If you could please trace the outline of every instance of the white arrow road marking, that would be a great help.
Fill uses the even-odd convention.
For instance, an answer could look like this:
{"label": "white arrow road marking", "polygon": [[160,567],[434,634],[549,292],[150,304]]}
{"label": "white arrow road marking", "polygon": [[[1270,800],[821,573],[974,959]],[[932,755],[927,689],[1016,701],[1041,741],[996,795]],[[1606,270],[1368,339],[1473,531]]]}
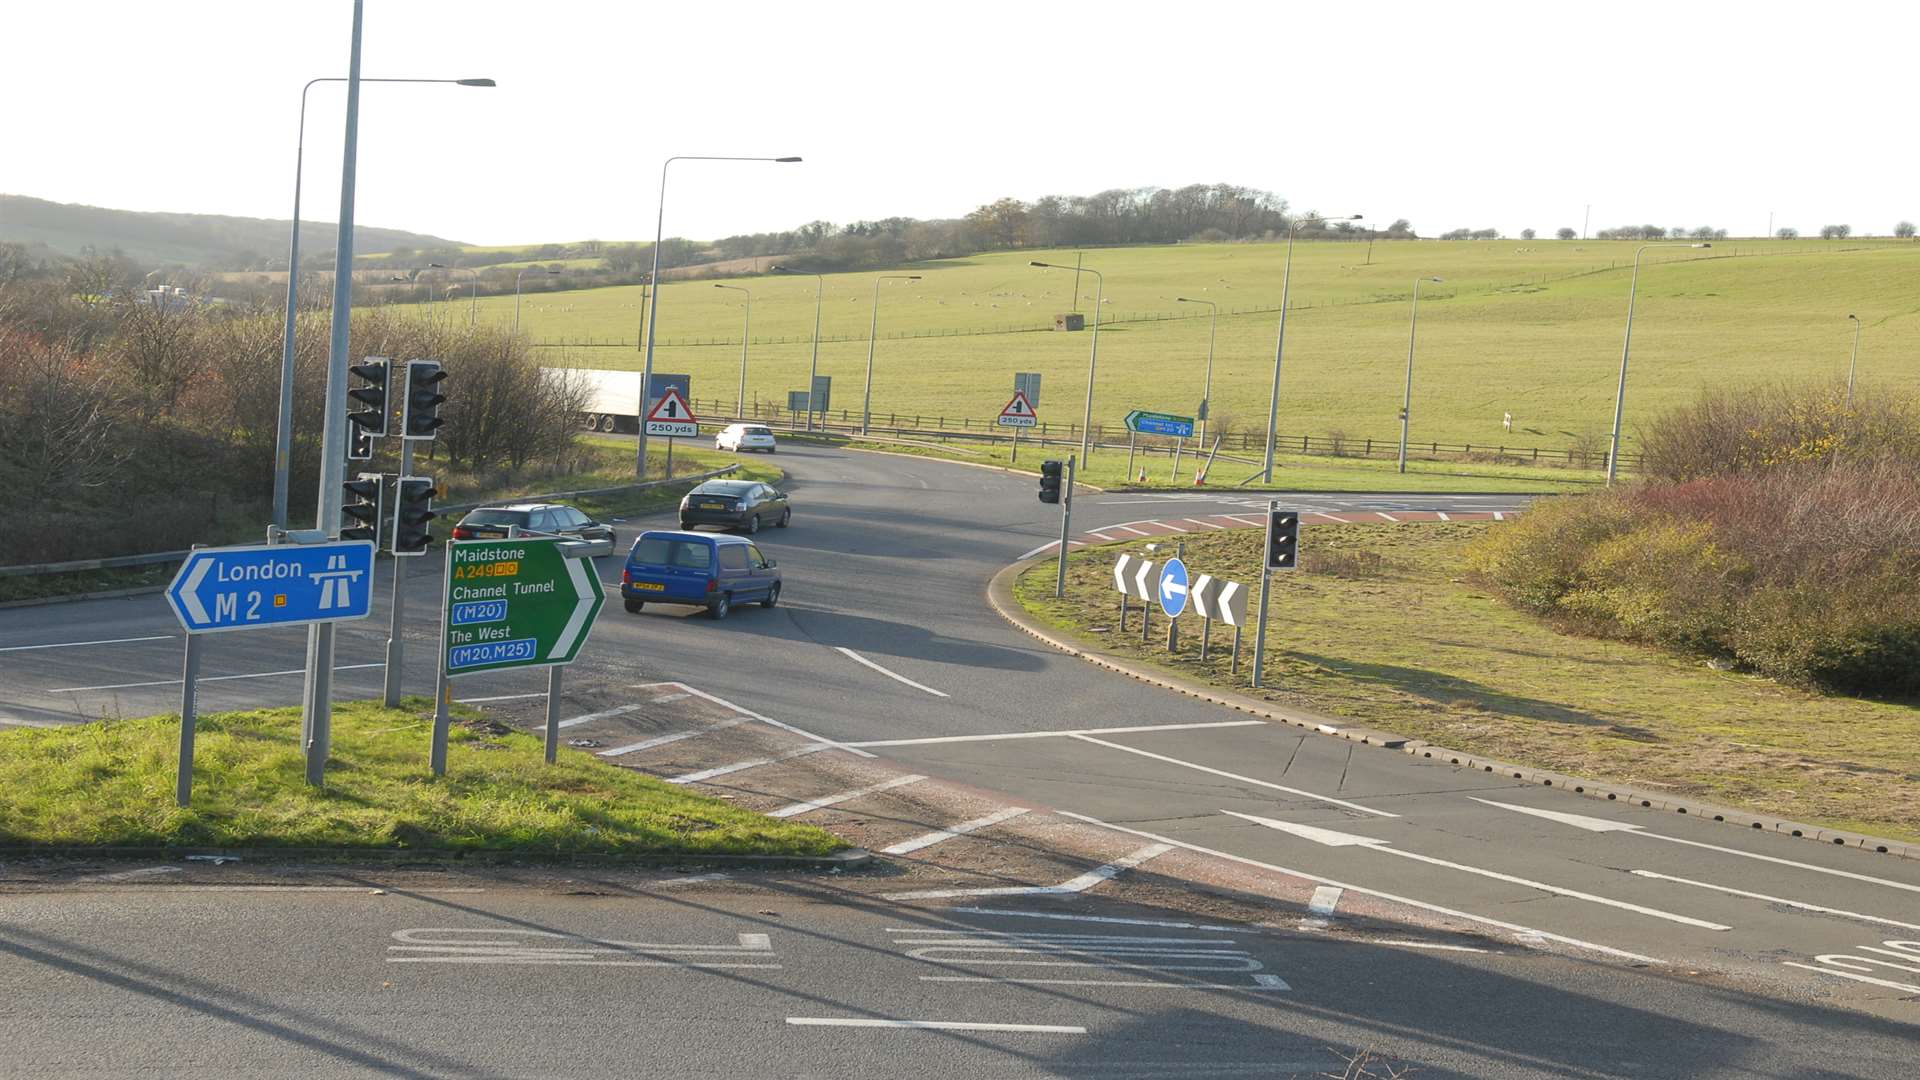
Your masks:
{"label": "white arrow road marking", "polygon": [[1632,835],[1714,851],[1911,892],[1920,893],[1920,886],[1722,846],[1644,831],[1641,825],[1562,812],[1541,810],[1535,808],[1470,797],[1484,804],[1552,820],[1594,832],[1624,832]]}
{"label": "white arrow road marking", "polygon": [[198,626],[207,625],[210,621],[206,612],[197,595],[198,588],[212,567],[214,558],[207,556],[197,561],[179,590],[180,601],[185,606],[191,622]]}
{"label": "white arrow road marking", "polygon": [[845,647],[834,647],[837,651],[865,666],[901,683],[935,696],[947,698],[951,695],[909,679],[874,662]]}
{"label": "white arrow road marking", "polygon": [[579,635],[600,594],[600,590],[595,588],[584,566],[586,559],[564,558],[563,561],[577,596],[575,609],[556,640],[548,656],[550,660],[565,656]]}
{"label": "white arrow road marking", "polygon": [[1536,949],[1544,941],[1553,941],[1576,948],[1638,963],[1665,965],[1664,960],[1566,936],[1551,933],[1383,891],[1336,880],[1305,871],[1268,863],[1161,835],[1111,823],[1090,816],[1063,810],[1058,812],[1062,816],[1118,832],[1158,841],[1191,851],[1278,874],[1326,885],[1493,927],[1510,932],[1519,943]]}
{"label": "white arrow road marking", "polygon": [[1316,801],[1379,817],[1393,818],[1399,815],[1312,792],[1265,781],[1162,755],[1126,745],[1092,737],[1081,733],[1067,733],[1072,737],[1084,741],[1233,780],[1295,795]]}
{"label": "white arrow road marking", "polygon": [[1004,896],[1065,895],[1083,892],[1124,872],[1172,849],[1173,844],[1157,843],[1139,849],[1126,856],[1055,886],[1032,886],[931,890],[886,894],[881,898],[891,900],[924,899],[981,896]]}
{"label": "white arrow road marking", "polygon": [[1341,833],[1330,830],[1231,811],[1223,810],[1227,814],[1328,846],[1359,846],[1408,859],[1540,890],[1548,893],[1598,904],[1683,924],[1716,931],[1731,930],[1728,926],[1494,871],[1440,859],[1392,847],[1385,840]]}
{"label": "white arrow road marking", "polygon": [[1685,884],[1722,893],[1785,906],[1801,910],[1832,915],[1907,929],[1920,930],[1920,924],[1905,922],[1763,894],[1645,870],[1637,869],[1630,872],[1637,876]]}

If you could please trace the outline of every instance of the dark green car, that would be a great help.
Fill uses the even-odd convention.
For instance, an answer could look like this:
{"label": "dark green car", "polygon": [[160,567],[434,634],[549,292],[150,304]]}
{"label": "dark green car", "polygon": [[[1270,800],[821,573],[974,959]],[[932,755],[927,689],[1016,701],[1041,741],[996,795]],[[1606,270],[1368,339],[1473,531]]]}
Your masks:
{"label": "dark green car", "polygon": [[791,508],[786,494],[760,482],[718,479],[708,481],[695,488],[682,499],[679,510],[680,527],[685,531],[702,524],[741,529],[751,535],[768,525],[786,528],[791,518]]}

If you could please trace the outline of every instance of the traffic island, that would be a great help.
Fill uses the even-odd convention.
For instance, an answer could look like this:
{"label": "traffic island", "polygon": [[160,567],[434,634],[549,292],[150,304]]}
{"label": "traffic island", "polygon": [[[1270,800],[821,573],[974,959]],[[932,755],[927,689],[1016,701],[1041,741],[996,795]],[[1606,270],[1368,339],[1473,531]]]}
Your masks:
{"label": "traffic island", "polygon": [[541,739],[486,720],[479,712],[456,705],[445,778],[431,776],[427,759],[435,702],[408,697],[397,710],[369,702],[335,704],[332,747],[324,788],[306,784],[299,708],[209,714],[199,718],[195,795],[190,808],[174,805],[179,717],[169,715],[53,728],[0,731],[0,848],[19,854],[143,854],[208,850],[290,856],[470,858],[561,861],[586,856],[641,861],[836,860],[846,844],[820,828],[763,816],[561,747],[554,765],[545,764]]}
{"label": "traffic island", "polygon": [[[1199,660],[1199,622],[1183,616],[1178,654],[1167,651],[1165,615],[1154,609],[1149,639],[1141,639],[1139,602],[1133,601],[1123,630],[1112,566],[1123,553],[1163,560],[1171,544],[1148,554],[1144,540],[1091,546],[1069,556],[1065,598],[1054,598],[1057,562],[1047,557],[996,580],[995,602],[1015,623],[1076,650],[1090,660],[1274,718],[1588,794],[1598,791],[1663,807],[1871,849],[1920,856],[1920,789],[1898,778],[1920,775],[1920,707],[1817,694],[1630,644],[1561,634],[1505,606],[1467,579],[1463,552],[1488,524],[1309,525],[1301,541],[1301,570],[1274,576],[1263,690],[1250,687],[1254,627],[1246,627],[1238,674],[1231,673],[1230,631],[1216,623],[1208,661]],[[1183,536],[1188,570],[1247,583],[1257,602],[1262,534],[1248,529]]]}

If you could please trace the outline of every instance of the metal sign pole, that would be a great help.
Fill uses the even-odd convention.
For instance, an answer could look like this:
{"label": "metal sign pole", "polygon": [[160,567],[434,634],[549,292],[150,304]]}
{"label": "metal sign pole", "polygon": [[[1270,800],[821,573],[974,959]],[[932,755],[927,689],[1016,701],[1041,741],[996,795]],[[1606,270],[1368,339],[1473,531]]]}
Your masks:
{"label": "metal sign pole", "polygon": [[1066,464],[1066,469],[1061,532],[1059,544],[1058,566],[1055,597],[1064,597],[1064,590],[1068,549],[1074,481],[1076,466],[1075,456],[1070,454]]}
{"label": "metal sign pole", "polygon": [[1238,667],[1241,649],[1242,629],[1240,625],[1235,624],[1230,665],[1230,676],[1237,676]]}
{"label": "metal sign pole", "polygon": [[1258,609],[1251,686],[1258,688],[1263,686],[1264,657],[1268,618],[1271,571],[1267,564],[1273,541],[1273,516],[1277,506],[1277,501],[1269,499],[1265,543],[1261,556],[1261,588]]}
{"label": "metal sign pole", "polygon": [[181,723],[176,795],[177,806],[186,807],[190,804],[193,777],[197,686],[202,640],[199,634],[187,634],[183,664],[183,686],[181,702]]}
{"label": "metal sign pole", "polygon": [[[1167,643],[1170,654],[1178,654],[1178,615],[1169,617]],[[1175,559],[1184,565],[1184,542],[1177,542]],[[1182,605],[1184,611],[1185,604]]]}
{"label": "metal sign pole", "polygon": [[1119,628],[1123,633],[1126,628],[1126,621],[1128,613],[1128,597],[1124,589],[1120,593],[1120,619]]}
{"label": "metal sign pole", "polygon": [[1209,655],[1211,620],[1203,615],[1202,620],[1202,634],[1200,658],[1203,663],[1208,661]]}
{"label": "metal sign pole", "polygon": [[1011,464],[1017,464],[1019,428],[1015,426],[1012,433],[1012,441]]}
{"label": "metal sign pole", "polygon": [[[398,707],[401,695],[403,656],[402,628],[404,605],[403,577],[406,560],[396,555],[392,558],[393,572],[389,638],[387,644],[384,677],[384,706],[390,709]],[[413,475],[414,440],[402,439],[402,445],[399,477],[404,477]],[[398,479],[393,493],[397,503],[399,496]]]}
{"label": "metal sign pole", "polygon": [[[451,590],[443,584],[440,638],[437,648],[436,708],[433,726],[430,754],[430,765],[433,776],[444,776],[446,772],[447,744],[450,721],[450,684],[447,671],[447,631]],[[443,582],[450,582],[452,570],[452,544],[449,540],[444,546],[446,551]]]}
{"label": "metal sign pole", "polygon": [[1125,475],[1126,482],[1131,482],[1134,477],[1133,468],[1135,452],[1135,444],[1136,434],[1130,426],[1128,447],[1129,451]]}
{"label": "metal sign pole", "polygon": [[1170,482],[1177,483],[1178,477],[1180,457],[1184,446],[1184,436],[1176,439],[1176,448],[1173,457],[1172,468],[1170,472]]}
{"label": "metal sign pole", "polygon": [[545,748],[545,760],[549,765],[556,762],[559,733],[562,674],[565,666],[556,664],[549,668],[546,709]]}

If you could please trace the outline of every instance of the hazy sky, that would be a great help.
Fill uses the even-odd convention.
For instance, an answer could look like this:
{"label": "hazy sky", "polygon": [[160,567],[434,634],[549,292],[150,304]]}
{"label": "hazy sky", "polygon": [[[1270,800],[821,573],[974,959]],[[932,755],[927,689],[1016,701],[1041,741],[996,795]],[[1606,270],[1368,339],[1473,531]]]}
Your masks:
{"label": "hazy sky", "polygon": [[[661,160],[670,154],[805,155],[802,164],[675,164],[665,229],[690,238],[787,228],[815,219],[957,216],[994,197],[1089,193],[1102,188],[1226,181],[1275,191],[1298,208],[1410,220],[1427,236],[1455,227],[1578,228],[1590,202],[1594,228],[1629,222],[1764,230],[1769,216],[1807,232],[1834,221],[1874,234],[1920,215],[1912,64],[1899,60],[1920,38],[1920,5],[1887,3],[1363,3],[1100,3],[598,2],[594,0],[367,0],[363,76],[497,78],[499,89],[368,85],[361,101],[357,221],[482,243],[651,238]],[[290,211],[299,89],[311,76],[347,74],[351,0],[95,0],[89,3],[0,0],[1,192],[112,207],[286,217]],[[345,88],[321,84],[308,106],[305,217],[335,219]]]}

